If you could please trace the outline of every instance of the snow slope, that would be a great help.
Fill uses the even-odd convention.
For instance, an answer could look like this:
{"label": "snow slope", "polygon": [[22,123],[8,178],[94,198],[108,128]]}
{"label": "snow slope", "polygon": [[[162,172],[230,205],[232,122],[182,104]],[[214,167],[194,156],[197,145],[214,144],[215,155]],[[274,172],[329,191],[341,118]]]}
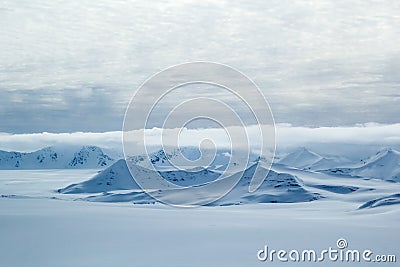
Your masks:
{"label": "snow slope", "polygon": [[0,169],[63,169],[86,168],[103,168],[112,164],[115,160],[105,153],[101,148],[94,146],[85,146],[78,148],[65,148],[48,147],[29,153],[0,151]]}
{"label": "snow slope", "polygon": [[395,194],[391,195],[382,197],[366,202],[366,203],[359,207],[359,209],[371,208],[375,208],[375,207],[392,205],[396,204],[400,204],[400,194]]}

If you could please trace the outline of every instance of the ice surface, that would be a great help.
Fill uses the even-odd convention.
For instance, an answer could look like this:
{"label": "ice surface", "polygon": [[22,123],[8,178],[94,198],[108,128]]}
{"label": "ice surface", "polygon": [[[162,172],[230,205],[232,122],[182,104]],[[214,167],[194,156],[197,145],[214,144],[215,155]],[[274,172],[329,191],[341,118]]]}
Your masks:
{"label": "ice surface", "polygon": [[[317,201],[309,203],[285,204],[265,204],[224,207],[205,207],[193,209],[178,209],[160,205],[132,205],[128,203],[96,203],[77,201],[61,201],[45,199],[0,199],[0,235],[2,239],[0,246],[0,266],[67,267],[102,266],[174,266],[241,266],[288,266],[288,263],[270,262],[259,263],[256,253],[266,245],[276,249],[323,249],[336,246],[336,240],[343,237],[347,239],[350,248],[370,249],[378,253],[400,254],[398,240],[400,210],[389,207],[380,207],[376,210],[355,210],[358,206],[350,202],[334,201]],[[327,262],[317,263],[299,262],[292,265],[301,266],[337,266],[340,264]],[[365,263],[352,263],[348,266],[365,266]],[[397,263],[385,263],[385,266],[398,266]],[[368,263],[368,266],[382,266],[382,264]]]}

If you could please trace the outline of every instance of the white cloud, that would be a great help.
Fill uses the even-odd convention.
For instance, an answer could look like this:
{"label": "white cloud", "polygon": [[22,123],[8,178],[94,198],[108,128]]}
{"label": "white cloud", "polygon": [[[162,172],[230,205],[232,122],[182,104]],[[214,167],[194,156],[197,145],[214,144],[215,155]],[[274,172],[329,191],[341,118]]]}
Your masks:
{"label": "white cloud", "polygon": [[371,123],[367,123],[349,127],[321,127],[317,128],[297,127],[293,127],[289,125],[278,125],[277,130],[277,145],[283,147],[290,147],[301,146],[310,143],[330,144],[335,143],[354,145],[380,145],[385,146],[396,145],[400,145],[400,124],[390,124],[390,125]]}
{"label": "white cloud", "polygon": [[118,131],[113,132],[97,133],[82,132],[68,133],[47,133],[17,134],[0,133],[0,149],[10,151],[22,151],[27,152],[36,150],[48,146],[70,146],[93,145],[99,146],[104,148],[117,149],[121,149],[122,139],[122,133]]}
{"label": "white cloud", "polygon": [[[278,124],[276,128],[276,141],[278,150],[285,150],[303,146],[315,148],[325,153],[329,154],[328,148],[334,152],[347,147],[350,150],[356,147],[360,150],[369,147],[374,149],[387,146],[399,148],[400,144],[400,124],[392,124],[388,125],[369,123],[371,124],[363,124],[350,127],[321,127],[317,128],[295,127],[288,124]],[[14,134],[0,133],[0,149],[5,150],[32,151],[47,146],[64,146],[87,145],[95,145],[106,148],[121,149],[122,136],[122,132],[116,131],[115,132],[95,133],[85,133],[81,132],[73,133],[58,133]],[[193,145],[198,145],[199,141],[208,138],[214,140],[220,148],[226,146],[230,143],[225,131],[234,133],[240,129],[237,127],[229,127],[225,130],[221,129],[186,129],[182,132],[180,140],[180,145],[184,146]],[[147,144],[156,146],[160,144],[160,139],[161,129],[155,128],[147,131],[146,137]],[[258,137],[258,132],[255,126],[251,126],[247,128],[253,148],[259,146]],[[133,132],[130,141],[134,143],[143,141],[143,131],[138,130]],[[172,136],[178,133],[179,129],[167,130],[167,135]]]}

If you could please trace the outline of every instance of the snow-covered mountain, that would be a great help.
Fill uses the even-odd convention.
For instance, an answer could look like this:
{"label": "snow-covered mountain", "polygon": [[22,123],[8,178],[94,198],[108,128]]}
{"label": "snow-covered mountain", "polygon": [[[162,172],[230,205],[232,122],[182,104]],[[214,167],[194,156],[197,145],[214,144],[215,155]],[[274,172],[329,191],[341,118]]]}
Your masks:
{"label": "snow-covered mountain", "polygon": [[[340,194],[346,194],[356,191],[358,187],[341,187],[322,184],[305,186],[302,181],[296,174],[288,172],[292,167],[292,170],[301,169],[307,173],[310,169],[314,172],[330,173],[337,176],[342,174],[387,180],[399,181],[400,167],[400,152],[390,149],[383,150],[367,160],[355,164],[351,167],[341,168],[328,168],[328,170],[318,170],[327,167],[338,166],[347,159],[336,157],[324,157],[306,149],[302,148],[289,154],[280,161],[278,165],[273,165],[272,169],[264,179],[262,184],[256,192],[250,193],[248,188],[256,167],[263,163],[253,155],[252,161],[246,162],[247,166],[238,184],[225,196],[213,204],[218,205],[228,205],[259,202],[300,202],[316,200],[322,196],[314,192],[312,188]],[[173,169],[170,161],[177,160],[179,164],[179,154],[176,150],[169,154],[160,150],[150,155],[151,166],[146,166],[144,156],[136,156],[128,159],[128,164],[134,172],[140,173],[142,177],[148,177],[148,182],[153,183],[156,190],[158,181],[162,181],[167,185],[168,194],[182,194],[181,190],[176,190],[175,185],[179,186],[190,187],[213,183],[217,186],[223,183],[219,178],[221,174],[221,166],[226,166],[229,161],[229,155],[226,151],[222,152],[217,152],[214,160],[209,166],[183,170],[179,169]],[[91,196],[87,200],[96,201],[135,201],[135,203],[147,203],[154,200],[142,191],[140,187],[133,179],[125,160],[119,160],[87,181],[77,184],[73,184],[57,191],[65,194],[94,193],[101,193],[101,195]],[[185,148],[185,157],[195,160],[198,156],[199,151],[193,148]],[[129,190],[129,192],[116,192],[121,190]],[[151,183],[145,188],[153,188]],[[230,179],[230,175],[223,179]],[[265,169],[267,166],[261,165]]]}
{"label": "snow-covered mountain", "polygon": [[293,167],[300,168],[306,168],[314,164],[323,159],[323,157],[314,152],[311,151],[304,147],[302,147],[290,153],[281,159],[278,163]]}
{"label": "snow-covered mountain", "polygon": [[[245,170],[240,181],[227,195],[209,205],[231,205],[249,203],[302,202],[315,200],[321,197],[321,196],[306,189],[299,178],[290,174],[272,171],[266,176],[260,188],[254,193],[249,192],[249,185],[255,171],[259,163],[255,163]],[[101,172],[89,180],[78,184],[73,184],[57,191],[66,194],[73,194],[82,193],[86,194],[95,193],[101,193],[103,194],[90,196],[86,200],[94,201],[117,202],[131,201],[137,203],[150,203],[156,201],[143,192],[132,177],[124,160],[120,160]],[[203,184],[214,183],[215,187],[222,186],[226,180],[234,178],[230,176],[218,181],[219,173],[205,169],[200,170],[193,172],[189,172],[181,170],[169,171],[159,171],[159,174],[167,181],[174,184],[191,188]],[[175,188],[171,188],[164,192],[169,197],[176,195],[183,198],[182,194],[191,194],[190,188],[187,192]],[[154,176],[154,171],[136,165],[131,167],[148,174],[148,178]],[[198,194],[199,202],[213,197],[207,194]],[[118,190],[129,190],[129,192],[121,192]]]}
{"label": "snow-covered mountain", "polygon": [[230,192],[220,199],[210,204],[213,205],[231,205],[255,203],[288,203],[307,202],[316,200],[322,197],[321,195],[312,192],[305,188],[304,184],[299,177],[286,173],[280,173],[270,170],[257,191],[253,192],[249,192],[248,188],[256,168],[257,168],[259,163],[257,163],[247,168],[240,181]]}
{"label": "snow-covered mountain", "polygon": [[351,160],[348,159],[344,157],[336,156],[329,156],[327,157],[322,157],[321,159],[314,163],[306,167],[305,169],[312,170],[316,171],[323,170],[337,166],[343,166],[349,164],[351,164]]}
{"label": "snow-covered mountain", "polygon": [[400,182],[400,152],[390,148],[386,148],[376,153],[377,154],[352,166],[346,167],[341,167],[328,169],[326,172],[330,173],[341,174],[363,177],[368,178],[372,178],[386,180],[391,181]]}
{"label": "snow-covered mountain", "polygon": [[127,167],[124,159],[121,159],[116,162],[90,179],[86,181],[76,184],[72,184],[64,188],[58,190],[58,192],[66,194],[93,193],[105,192],[109,191],[122,190],[140,190],[140,188],[134,180],[131,175]]}
{"label": "snow-covered mountain", "polygon": [[374,155],[364,160],[355,163],[344,157],[334,156],[323,156],[304,148],[299,148],[281,159],[278,163],[291,167],[307,170],[317,171],[332,174],[356,176],[366,178],[372,178],[398,182],[400,182],[400,152],[390,148],[386,148],[379,151]]}
{"label": "snow-covered mountain", "polygon": [[[121,159],[106,169],[102,171],[89,180],[83,182],[78,184],[72,184],[62,189],[59,189],[58,192],[67,194],[86,193],[96,193],[120,190],[141,190],[140,186],[135,182],[127,167],[125,160]],[[214,172],[206,169],[198,169],[200,170],[187,172],[182,170],[170,171],[159,171],[159,174],[170,183],[181,186],[194,186],[204,184],[212,181],[218,178],[220,174]],[[150,169],[146,169],[136,164],[137,168],[141,168],[145,171],[147,171],[149,176],[154,172]]]}
{"label": "snow-covered mountain", "polygon": [[301,169],[316,170],[323,170],[336,167],[338,166],[342,166],[346,164],[350,164],[351,162],[350,160],[344,157],[338,156],[323,156],[311,151],[304,147],[295,150],[284,157],[277,163]]}
{"label": "snow-covered mountain", "polygon": [[115,160],[107,154],[100,148],[95,146],[84,146],[77,148],[64,148],[48,147],[32,152],[27,153],[23,152],[14,152],[0,151],[0,169],[64,169],[87,168],[104,168],[115,162]]}
{"label": "snow-covered mountain", "polygon": [[[202,157],[211,158],[211,162],[194,162],[192,166],[187,164],[187,160],[197,160],[201,154],[197,148],[191,147],[186,147],[166,153],[162,149],[150,154],[150,165],[144,160],[145,156],[133,156],[128,159],[129,163],[149,169],[157,169],[163,177],[172,183],[184,186],[188,186],[211,181],[217,177],[219,173],[227,168],[230,163],[239,170],[246,168],[259,161],[258,155],[251,154],[249,159],[244,155],[234,162],[230,162],[231,156],[229,151],[220,150],[214,155],[212,151],[202,151]],[[283,157],[278,163],[295,168],[335,174],[340,174],[400,182],[400,152],[389,148],[381,150],[370,158],[354,163],[343,157],[331,156],[323,156],[304,148],[300,148]],[[103,169],[111,165],[118,159],[115,152],[110,154],[97,146],[85,146],[76,148],[47,147],[37,151],[28,153],[0,151],[0,169],[63,169],[90,168]],[[178,172],[171,163],[172,162],[183,168]]]}
{"label": "snow-covered mountain", "polygon": [[[224,189],[224,183],[234,179],[240,173],[236,170],[222,179],[218,179],[229,164],[233,164],[239,170],[246,169],[236,185],[227,195],[209,205],[230,205],[250,203],[295,202],[313,201],[330,194],[349,194],[358,190],[354,185],[343,187],[322,183],[307,182],[305,185],[302,180],[304,173],[308,174],[327,173],[333,176],[373,178],[391,181],[400,182],[400,152],[392,149],[384,149],[368,159],[351,164],[344,158],[332,156],[323,156],[304,148],[298,149],[282,158],[278,163],[273,165],[268,174],[259,178],[263,181],[259,189],[254,192],[249,193],[249,185],[257,165],[267,169],[269,165],[256,155],[250,155],[249,161],[244,156],[235,162],[229,162],[231,158],[229,151],[218,151],[214,154],[208,155],[209,151],[202,151],[202,156],[211,156],[212,161],[204,164],[197,161],[190,165],[187,160],[197,160],[201,155],[198,149],[191,147],[186,147],[179,150],[172,150],[167,153],[163,150],[159,150],[149,155],[150,161],[146,163],[145,156],[133,156],[128,159],[128,164],[133,172],[145,177],[147,189],[157,189],[161,180],[166,186],[163,193],[169,198],[185,198],[185,194],[195,195],[199,203],[207,203],[208,199],[213,200],[212,193],[180,190],[176,187],[200,188],[199,186],[211,183]],[[0,169],[58,169],[91,168],[104,169],[87,181],[73,184],[57,190],[63,194],[81,194],[84,199],[91,201],[131,201],[135,203],[151,203],[156,201],[145,193],[132,177],[124,158],[116,161],[100,148],[93,146],[84,146],[79,148],[59,148],[49,147],[30,153],[10,152],[0,151]],[[176,169],[170,162],[184,168]]]}
{"label": "snow-covered mountain", "polygon": [[[81,147],[48,147],[32,152],[16,152],[0,151],[0,169],[60,169],[83,168],[104,168],[109,166],[117,160],[123,158],[122,152],[103,149],[96,146],[83,146]],[[161,149],[149,155],[151,164],[146,164],[144,158],[148,156],[140,155],[129,157],[130,162],[149,169],[154,167],[159,170],[165,170],[176,169],[171,163],[186,169],[192,169],[199,166],[205,169],[216,170],[224,170],[228,164],[231,157],[229,151],[221,150],[214,155],[211,150],[202,151],[203,155],[196,147],[185,147],[180,149],[176,149],[168,153]],[[253,163],[257,160],[257,155],[251,154],[248,162],[246,155],[239,157],[237,162],[231,163],[238,168],[243,168]],[[193,161],[198,159],[201,156],[206,159],[212,159],[211,163],[206,160],[193,162],[191,166],[187,164],[187,159]]]}
{"label": "snow-covered mountain", "polygon": [[[129,157],[128,162],[150,169],[154,168],[158,170],[175,170],[176,168],[172,164],[185,170],[189,170],[198,167],[210,170],[221,171],[225,170],[229,163],[237,169],[243,169],[251,165],[257,161],[260,155],[250,153],[249,157],[247,159],[247,154],[243,153],[243,154],[238,153],[236,162],[230,162],[232,156],[228,150],[217,150],[214,155],[214,151],[205,149],[201,152],[195,147],[185,147],[177,149],[176,148],[166,153],[162,148],[149,155],[150,162],[144,160],[146,156],[145,155],[141,155]],[[187,160],[191,161],[193,162],[188,162]]]}

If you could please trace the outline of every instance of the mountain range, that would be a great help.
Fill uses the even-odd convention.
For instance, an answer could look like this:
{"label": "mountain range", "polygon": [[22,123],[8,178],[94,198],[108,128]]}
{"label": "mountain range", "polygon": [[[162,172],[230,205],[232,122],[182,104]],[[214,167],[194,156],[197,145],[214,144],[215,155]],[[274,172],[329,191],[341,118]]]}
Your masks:
{"label": "mountain range", "polygon": [[[129,157],[126,161],[114,153],[107,153],[101,148],[94,146],[85,146],[78,148],[62,148],[49,147],[30,153],[0,151],[0,169],[12,170],[17,169],[101,169],[98,173],[88,180],[66,186],[57,190],[58,193],[72,195],[76,194],[78,198],[90,201],[119,202],[124,201],[130,201],[134,203],[155,203],[154,199],[145,193],[132,177],[127,165],[151,178],[157,172],[171,188],[167,189],[168,195],[183,194],[181,190],[177,190],[175,186],[193,188],[213,183],[217,187],[237,174],[235,170],[224,178],[219,178],[230,163],[244,171],[239,181],[228,194],[209,205],[231,205],[251,203],[292,202],[314,201],[330,194],[350,194],[357,191],[370,189],[362,189],[357,185],[344,183],[352,179],[373,179],[391,182],[400,182],[400,152],[390,148],[382,149],[375,154],[355,162],[343,157],[321,155],[306,148],[299,148],[285,155],[275,162],[264,177],[260,177],[263,182],[258,190],[250,193],[248,189],[256,167],[267,168],[268,164],[263,164],[263,159],[252,153],[249,159],[239,157],[237,162],[230,162],[230,152],[222,150],[210,155],[203,151],[203,156],[212,156],[212,162],[202,162],[199,167],[197,161],[193,166],[187,165],[187,160],[197,160],[201,154],[198,149],[189,147],[183,148],[182,155],[176,150],[166,152],[161,149],[149,155],[149,160],[145,161],[145,155]],[[378,197],[375,203],[397,203],[392,196],[382,196],[382,200]],[[334,177],[344,179],[340,184],[332,184],[328,177]],[[208,200],[211,196],[199,194],[198,198],[199,202]],[[325,181],[313,182],[315,174],[318,179],[322,177]],[[307,177],[307,183],[303,182],[303,177]],[[179,169],[174,168],[174,164],[179,165]],[[329,175],[325,179],[323,175]]]}
{"label": "mountain range", "polygon": [[[325,197],[320,193],[329,194],[349,194],[361,189],[353,185],[322,183],[311,183],[303,184],[302,175],[315,173],[319,175],[328,174],[337,177],[348,177],[370,179],[370,178],[383,180],[398,181],[400,165],[400,153],[392,149],[385,149],[380,151],[375,155],[356,163],[351,163],[345,158],[331,156],[325,157],[304,148],[300,148],[285,156],[278,162],[273,164],[272,168],[267,175],[263,178],[263,182],[257,191],[250,193],[248,189],[255,169],[262,161],[253,154],[252,160],[245,166],[245,170],[240,180],[228,194],[214,202],[210,205],[230,205],[250,203],[295,202],[313,201]],[[83,198],[89,201],[115,202],[128,201],[136,203],[155,203],[154,199],[144,193],[140,186],[136,183],[128,169],[126,161],[121,159],[92,178],[86,181],[59,189],[58,193],[69,194],[92,194]],[[218,152],[215,158],[218,164],[212,163],[207,168],[201,167],[188,170],[172,170],[169,162],[177,158],[178,153],[168,154],[160,150],[149,156],[151,163],[162,178],[172,184],[189,188],[214,183],[217,187],[221,182],[217,179],[221,173],[221,166],[228,164],[222,160],[228,158],[227,152]],[[128,158],[130,166],[152,177],[154,171],[144,164],[143,156]],[[181,191],[172,188],[168,190],[168,194],[182,194]],[[328,168],[336,165],[347,164],[346,167]],[[206,199],[207,195],[199,197],[199,201]],[[190,157],[190,149],[186,147],[186,152]],[[229,176],[223,179],[230,179]]]}
{"label": "mountain range", "polygon": [[32,152],[16,152],[0,151],[0,169],[6,170],[19,169],[84,169],[82,168],[92,169],[105,168],[115,162],[114,158],[106,153],[100,148],[96,146],[83,146],[78,148],[72,147],[66,147],[60,148],[52,147],[48,147]]}

